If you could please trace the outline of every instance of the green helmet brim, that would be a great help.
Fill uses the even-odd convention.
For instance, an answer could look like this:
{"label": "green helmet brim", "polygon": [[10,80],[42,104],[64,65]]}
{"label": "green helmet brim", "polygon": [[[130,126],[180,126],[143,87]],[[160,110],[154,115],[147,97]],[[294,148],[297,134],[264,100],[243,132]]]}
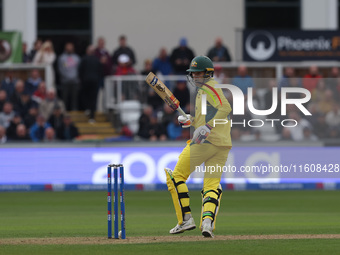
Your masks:
{"label": "green helmet brim", "polygon": [[204,69],[196,69],[198,68],[192,69],[191,68],[186,70],[188,72],[198,72],[207,71]]}

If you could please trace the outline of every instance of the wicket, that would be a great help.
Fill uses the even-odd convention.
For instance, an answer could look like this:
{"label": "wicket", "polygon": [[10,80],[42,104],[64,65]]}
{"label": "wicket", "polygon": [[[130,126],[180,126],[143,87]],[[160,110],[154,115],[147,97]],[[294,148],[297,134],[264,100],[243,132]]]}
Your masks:
{"label": "wicket", "polygon": [[[112,164],[108,165],[107,172],[108,194],[107,200],[108,204],[108,238],[111,239],[112,237],[112,172],[114,177],[114,207],[114,238],[117,239],[121,238],[122,239],[126,239],[125,222],[125,207],[124,184],[124,166],[121,164]],[[119,202],[118,197],[118,171],[119,169],[120,185],[120,199],[121,221],[121,234],[119,237],[119,227],[118,204]],[[111,171],[113,167],[113,172]]]}

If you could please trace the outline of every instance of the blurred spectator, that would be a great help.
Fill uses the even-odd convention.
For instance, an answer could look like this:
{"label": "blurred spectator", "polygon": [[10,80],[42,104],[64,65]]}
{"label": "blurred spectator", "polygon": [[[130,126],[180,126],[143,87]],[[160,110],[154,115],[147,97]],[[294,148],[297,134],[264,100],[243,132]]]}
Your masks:
{"label": "blurred spectator", "polygon": [[5,103],[6,101],[7,103],[7,94],[5,90],[0,90],[0,112],[3,111],[3,106]]}
{"label": "blurred spectator", "polygon": [[166,131],[168,124],[172,122],[174,117],[177,116],[177,115],[168,104],[163,104],[163,108],[161,120],[161,124],[162,128],[160,128],[166,132],[164,133],[168,133]]}
{"label": "blurred spectator", "polygon": [[63,54],[59,57],[58,62],[58,68],[60,75],[61,88],[62,92],[62,96],[65,106],[68,111],[73,110],[73,111],[77,110],[78,106],[78,85],[79,81],[78,74],[78,67],[80,63],[80,59],[78,55],[74,51],[74,46],[72,42],[67,42]]}
{"label": "blurred spectator", "polygon": [[21,94],[20,99],[14,106],[15,111],[20,114],[20,115],[23,119],[28,113],[30,108],[32,107],[36,107],[37,105],[37,103],[31,99],[30,95],[28,93],[24,92],[25,93]]}
{"label": "blurred spectator", "polygon": [[262,135],[260,131],[261,130],[255,130],[254,133],[254,140],[257,141],[261,141],[262,139]]}
{"label": "blurred spectator", "polygon": [[1,90],[5,90],[7,94],[7,98],[10,99],[14,91],[15,84],[16,78],[15,80],[13,71],[9,70],[5,72],[5,77],[1,82],[0,88]]}
{"label": "blurred spectator", "polygon": [[312,115],[308,115],[304,117],[311,123],[312,127],[314,127],[317,121],[317,119],[320,114],[318,111],[317,106],[317,104],[313,102],[312,102],[308,104],[307,109],[311,114]]}
{"label": "blurred spectator", "polygon": [[222,67],[219,65],[215,65],[214,68],[214,79],[220,84],[224,84],[229,83],[228,80],[228,79],[223,71]]}
{"label": "blurred spectator", "polygon": [[146,106],[143,110],[143,112],[140,117],[139,120],[139,129],[137,135],[140,137],[145,139],[149,139],[155,132],[154,128],[151,125],[151,120],[153,112],[151,106]]}
{"label": "blurred spectator", "polygon": [[232,85],[234,85],[240,88],[245,96],[246,94],[247,96],[248,90],[246,90],[250,87],[252,88],[254,87],[254,83],[252,77],[247,74],[247,67],[243,65],[240,65],[238,68],[237,72],[237,76],[235,76],[232,80]]}
{"label": "blurred spectator", "polygon": [[334,98],[333,97],[332,91],[330,89],[326,89],[325,93],[324,91],[324,96],[317,102],[317,106],[318,112],[323,113],[321,114],[326,114],[330,111],[331,111],[335,102]]}
{"label": "blurred spectator", "polygon": [[264,109],[270,109],[272,107],[273,101],[273,89],[276,88],[277,88],[276,80],[274,79],[270,79],[268,82],[268,89],[267,89],[265,94],[264,95]]}
{"label": "blurred spectator", "polygon": [[103,87],[104,85],[104,77],[112,74],[112,63],[110,55],[108,51],[105,47],[105,40],[103,37],[99,37],[97,41],[97,46],[94,51],[94,57],[95,55],[98,59],[102,67],[102,71],[100,79],[100,83],[98,88]]}
{"label": "blurred spectator", "polygon": [[15,88],[13,93],[10,99],[14,106],[18,104],[19,103],[21,99],[20,99],[22,94],[23,94],[25,89],[25,85],[23,81],[23,80],[18,79],[15,83]]}
{"label": "blurred spectator", "polygon": [[[166,49],[165,48],[161,48],[159,54],[157,58],[156,57],[152,63],[152,68],[154,73],[159,76],[164,75],[169,75],[173,74],[173,69],[171,61]],[[167,80],[163,80],[164,84],[170,89],[172,88],[173,84],[172,85],[173,82]]]}
{"label": "blurred spectator", "polygon": [[44,81],[41,81],[38,86],[37,90],[34,93],[32,97],[32,100],[36,102],[38,104],[39,104],[44,100],[46,99],[47,92],[46,85]]}
{"label": "blurred spectator", "polygon": [[167,52],[166,48],[161,48],[159,54],[157,58],[155,58],[152,64],[152,67],[156,74],[159,73],[160,73],[163,75],[169,75],[173,72],[171,63],[170,58],[167,53]]}
{"label": "blurred spectator", "polygon": [[32,106],[29,110],[27,115],[24,116],[24,123],[28,130],[32,125],[33,127],[33,125],[36,121],[36,119],[38,115],[38,107],[36,106]]}
{"label": "blurred spectator", "polygon": [[311,99],[313,103],[317,103],[323,100],[324,100],[325,94],[327,89],[326,84],[324,80],[325,79],[319,79],[317,83],[316,87],[311,93]]}
{"label": "blurred spectator", "polygon": [[187,45],[187,39],[183,37],[183,38],[180,39],[179,46],[175,48],[172,52],[170,59],[173,69],[175,74],[179,75],[181,74],[185,75],[187,74],[186,70],[187,70],[191,61],[194,57],[194,53]]}
{"label": "blurred spectator", "polygon": [[241,137],[242,134],[240,128],[232,128],[231,131],[231,137],[233,141],[239,141]]}
{"label": "blurred spectator", "polygon": [[151,59],[146,59],[144,62],[144,67],[142,71],[141,72],[142,75],[147,75],[151,72],[155,73],[155,70],[153,68]]}
{"label": "blurred spectator", "polygon": [[42,115],[38,115],[36,119],[36,122],[31,126],[30,131],[30,136],[32,140],[32,141],[37,142],[43,141],[45,136],[45,130],[50,127],[51,127],[49,123],[47,123],[45,119]]}
{"label": "blurred spectator", "polygon": [[180,107],[185,111],[187,111],[184,109],[186,109],[190,102],[190,92],[187,86],[187,82],[184,80],[179,80],[176,84],[176,86],[173,91],[174,96],[178,99],[180,103]]}
{"label": "blurred spectator", "polygon": [[137,135],[143,139],[147,139],[151,141],[156,141],[159,136],[160,140],[165,140],[167,136],[161,135],[160,136],[159,130],[160,132],[159,127],[157,123],[157,119],[156,118],[152,116],[152,107],[147,105],[144,109],[142,114],[139,119],[139,129]]}
{"label": "blurred spectator", "polygon": [[285,67],[284,71],[284,75],[283,76],[280,80],[278,86],[279,90],[280,89],[283,87],[302,87],[301,80],[295,76],[295,69],[292,67]]}
{"label": "blurred spectator", "polygon": [[311,93],[316,87],[318,82],[322,77],[319,73],[318,67],[316,66],[311,66],[309,69],[309,73],[307,74],[303,77],[303,81],[302,83],[304,88],[308,89]]}
{"label": "blurred spectator", "polygon": [[72,116],[66,115],[63,117],[63,121],[61,125],[56,130],[56,135],[58,139],[63,140],[71,141],[72,140],[78,136],[79,136],[79,133],[77,128],[73,123],[71,117]]}
{"label": "blurred spectator", "polygon": [[65,111],[65,106],[62,100],[58,99],[54,90],[49,90],[45,99],[46,100],[42,100],[39,106],[39,114],[41,114],[46,120],[52,115],[53,111],[56,107],[60,107],[60,108],[63,114]]}
{"label": "blurred spectator", "polygon": [[1,124],[0,127],[0,144],[3,144],[7,142],[6,131],[6,130]]}
{"label": "blurred spectator", "polygon": [[[287,79],[287,83],[284,85],[287,85],[287,87],[298,88],[302,87],[301,86],[301,80],[300,78],[292,77]],[[301,93],[296,93],[292,92],[294,93],[286,93],[287,98],[292,99],[298,99],[303,97],[305,96]],[[281,94],[281,89],[280,92]],[[279,100],[281,97],[280,95],[280,97]],[[308,104],[307,102],[306,105]]]}
{"label": "blurred spectator", "polygon": [[8,139],[9,140],[13,140],[16,136],[16,130],[18,125],[21,124],[22,124],[22,119],[20,115],[16,113],[13,118],[12,118],[8,127],[6,130],[6,135]]}
{"label": "blurred spectator", "polygon": [[319,114],[317,118],[317,120],[314,126],[313,125],[314,131],[314,132],[318,138],[323,139],[324,139],[328,137],[329,127],[326,122],[325,117],[323,114]]}
{"label": "blurred spectator", "polygon": [[319,139],[312,133],[311,128],[307,127],[306,127],[304,128],[303,129],[303,140],[306,141],[316,141]]}
{"label": "blurred spectator", "polygon": [[129,61],[127,64],[128,66],[132,66],[136,64],[136,60],[134,52],[132,48],[127,45],[127,39],[125,35],[121,35],[119,38],[119,47],[115,49],[112,55],[112,61],[115,66],[116,66],[120,63],[119,62],[118,60],[120,55],[126,55],[129,57]]}
{"label": "blurred spectator", "polygon": [[147,102],[148,105],[152,106],[153,110],[156,112],[162,109],[164,102],[154,90],[148,86],[147,89],[148,89]]}
{"label": "blurred spectator", "polygon": [[118,59],[118,65],[115,72],[115,75],[132,75],[137,73],[131,65],[129,65],[130,60],[129,56],[125,54],[121,54]]}
{"label": "blurred spectator", "polygon": [[223,45],[223,42],[221,37],[217,37],[215,41],[215,45],[211,48],[209,50],[207,54],[207,55],[212,61],[217,62],[230,62],[231,60],[231,58],[228,50],[226,46]]}
{"label": "blurred spectator", "polygon": [[53,46],[52,41],[51,41],[48,40],[44,42],[40,48],[36,53],[33,60],[33,63],[38,64],[53,64],[54,60],[55,62],[56,57]]}
{"label": "blurred spectator", "polygon": [[3,111],[1,112],[0,113],[0,125],[6,128],[10,125],[10,120],[14,117],[15,113],[13,110],[13,106],[12,103],[8,102],[6,102],[3,107]]}
{"label": "blurred spectator", "polygon": [[[273,103],[273,88],[277,88],[276,80],[274,79],[270,79],[268,82],[268,89],[263,98],[264,100],[264,109],[268,110],[272,107]],[[282,119],[281,112],[281,93],[278,89],[277,96],[278,101],[277,103],[276,110],[271,114],[266,117],[269,119],[276,119],[280,120]],[[280,133],[282,132],[282,126],[280,122],[276,121],[274,122],[274,126],[277,132]]]}
{"label": "blurred spectator", "polygon": [[236,133],[235,136],[247,134],[250,134],[252,129],[251,128],[248,124],[247,126],[248,121],[253,118],[252,117],[251,113],[249,110],[246,102],[248,102],[245,99],[244,104],[244,108],[245,110],[243,115],[232,115],[231,117],[233,124],[233,128],[231,129],[238,129],[240,134]]}
{"label": "blurred spectator", "polygon": [[31,72],[30,76],[26,81],[26,82],[25,86],[27,91],[32,95],[37,89],[39,85],[42,81],[42,79],[40,73],[38,69],[33,69]]}
{"label": "blurred spectator", "polygon": [[80,93],[81,105],[81,109],[89,111],[89,121],[94,123],[94,119],[96,108],[97,97],[99,85],[101,79],[102,71],[101,63],[99,61],[94,55],[94,47],[90,45],[87,48],[86,55],[82,59],[79,66],[79,76],[81,83]]}
{"label": "blurred spectator", "polygon": [[[131,65],[129,65],[130,60],[128,55],[123,54],[119,56],[118,61],[118,66],[117,66],[115,75],[132,75],[136,74],[136,72]],[[122,87],[123,99],[126,100],[135,99],[139,92],[138,82],[134,81],[123,81],[122,83]]]}
{"label": "blurred spectator", "polygon": [[281,140],[286,141],[292,141],[292,137],[290,129],[291,128],[285,127],[283,128],[282,129],[281,136]]}
{"label": "blurred spectator", "polygon": [[[300,141],[304,139],[303,129],[307,128],[311,129],[312,127],[311,125],[306,119],[302,118],[298,112],[293,111],[288,114],[289,118],[294,120],[298,123],[297,124],[295,127],[289,127],[289,128],[291,132],[292,139],[295,141]],[[292,122],[288,122],[290,123],[286,125],[294,126],[296,123]]]}
{"label": "blurred spectator", "polygon": [[49,80],[46,80],[46,84],[48,89],[55,89],[55,73],[53,68],[53,64],[56,58],[56,55],[54,51],[53,45],[51,41],[47,40],[47,41],[43,43],[40,49],[35,55],[34,60],[33,58],[33,63],[38,64],[46,64],[48,65],[48,69],[49,75],[47,76]]}
{"label": "blurred spectator", "polygon": [[52,115],[49,117],[48,122],[56,131],[60,126],[62,126],[64,115],[60,106],[56,105],[53,110]]}
{"label": "blurred spectator", "polygon": [[169,139],[172,140],[181,140],[182,136],[182,128],[179,123],[177,119],[177,116],[174,116],[172,121],[168,124],[167,129],[167,134]]}
{"label": "blurred spectator", "polygon": [[[145,103],[145,99],[148,101],[148,90],[154,90],[150,88],[148,84],[144,81],[142,86],[139,87],[139,91],[140,93],[139,98],[140,98],[142,103]],[[151,72],[156,73],[154,69],[153,71],[152,65],[152,61],[150,59],[146,59],[144,62],[144,68],[141,72],[141,75],[145,75],[146,76]],[[160,101],[156,99],[157,105],[159,102]],[[150,102],[152,105],[153,103],[154,102]],[[155,94],[157,93],[152,93]],[[149,102],[146,103],[148,103],[149,105]]]}
{"label": "blurred spectator", "polygon": [[12,139],[15,141],[31,141],[29,134],[28,134],[26,126],[24,124],[21,124],[17,125],[16,129],[16,133],[14,138]]}
{"label": "blurred spectator", "polygon": [[42,40],[38,39],[34,42],[34,44],[33,49],[30,51],[29,56],[30,62],[33,62],[33,60],[36,54],[40,49],[42,45]]}
{"label": "blurred spectator", "polygon": [[[245,98],[248,102],[248,97],[251,97],[253,109],[254,108],[258,110],[264,109],[265,105],[265,103],[264,101],[260,99],[259,95],[257,94],[257,90],[256,88],[252,88],[252,95],[250,95],[248,94]],[[250,113],[253,118],[255,118],[260,117],[252,112]],[[248,105],[245,107],[249,108]]]}
{"label": "blurred spectator", "polygon": [[56,141],[55,136],[55,130],[51,127],[49,127],[45,129],[44,142],[54,142]]}
{"label": "blurred spectator", "polygon": [[22,44],[22,63],[29,63],[30,61],[29,54],[27,52],[27,44],[28,43],[24,42]]}
{"label": "blurred spectator", "polygon": [[325,117],[325,120],[328,126],[333,127],[340,128],[340,105],[338,103],[334,103],[331,111],[328,112]]}
{"label": "blurred spectator", "polygon": [[130,130],[129,126],[125,123],[123,123],[122,126],[120,134],[120,138],[131,140],[132,140],[132,139],[134,135],[132,131]]}
{"label": "blurred spectator", "polygon": [[335,100],[339,101],[340,99],[340,94],[338,90],[338,85],[340,81],[339,72],[339,68],[337,67],[332,67],[329,75],[327,79],[326,80],[326,84],[328,89],[332,90]]}

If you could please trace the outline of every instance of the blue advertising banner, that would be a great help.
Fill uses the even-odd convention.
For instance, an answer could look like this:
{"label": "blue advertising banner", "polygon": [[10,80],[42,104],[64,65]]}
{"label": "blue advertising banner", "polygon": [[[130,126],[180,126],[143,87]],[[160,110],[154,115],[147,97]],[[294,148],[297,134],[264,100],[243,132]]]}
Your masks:
{"label": "blue advertising banner", "polygon": [[[123,163],[125,171],[125,184],[165,184],[164,166],[173,169],[183,148],[179,147],[126,147],[122,148],[0,148],[0,185],[30,185],[59,184],[63,185],[80,184],[105,184],[107,165],[112,164]],[[340,182],[339,161],[340,148],[335,147],[239,147],[231,150],[228,160],[223,168],[222,183],[279,183]],[[193,173],[188,182],[193,184],[203,182],[200,173],[205,173],[211,171],[215,171],[219,169],[205,169],[201,166],[197,173]]]}
{"label": "blue advertising banner", "polygon": [[322,60],[340,60],[340,35],[339,31],[324,31],[312,30],[306,31],[284,30],[243,30],[243,37],[242,45],[243,49],[243,61],[299,61]]}

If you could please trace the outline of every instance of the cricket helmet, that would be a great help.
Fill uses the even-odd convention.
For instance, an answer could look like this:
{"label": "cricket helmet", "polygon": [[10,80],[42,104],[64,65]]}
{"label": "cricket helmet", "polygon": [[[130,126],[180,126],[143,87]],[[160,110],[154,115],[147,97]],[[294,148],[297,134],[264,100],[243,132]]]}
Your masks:
{"label": "cricket helmet", "polygon": [[208,72],[213,72],[214,70],[213,64],[211,60],[206,56],[197,56],[191,62],[190,67],[191,68],[187,69],[187,72],[199,72],[203,71]]}
{"label": "cricket helmet", "polygon": [[[187,76],[189,83],[198,87],[200,87],[210,79],[213,77],[214,71],[214,67],[212,62],[209,57],[203,56],[197,56],[192,60],[190,64],[190,68],[186,70],[189,74]],[[192,73],[194,73],[195,72],[204,72],[204,75],[199,79],[194,80]]]}

